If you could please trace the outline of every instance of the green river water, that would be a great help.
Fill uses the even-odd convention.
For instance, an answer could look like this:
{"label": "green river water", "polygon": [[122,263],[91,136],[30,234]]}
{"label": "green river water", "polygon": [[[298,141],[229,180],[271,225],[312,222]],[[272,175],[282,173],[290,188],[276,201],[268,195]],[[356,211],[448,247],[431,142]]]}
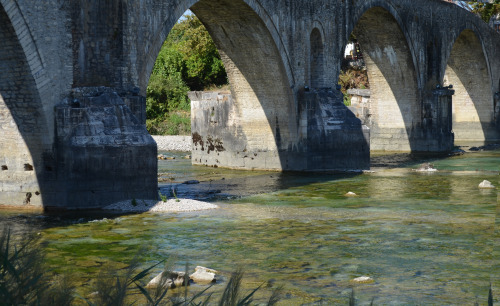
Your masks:
{"label": "green river water", "polygon": [[[81,294],[88,293],[90,281],[104,265],[109,263],[118,268],[126,267],[128,262],[136,256],[144,268],[165,258],[175,258],[175,267],[182,271],[186,262],[192,266],[201,265],[221,271],[222,279],[212,290],[221,291],[230,272],[241,266],[245,271],[243,289],[248,290],[265,283],[258,297],[269,295],[270,287],[284,285],[283,305],[346,305],[353,287],[358,305],[368,305],[372,300],[378,305],[486,305],[491,282],[496,303],[500,302],[500,209],[497,189],[481,190],[477,185],[484,179],[499,187],[500,149],[430,160],[439,171],[432,173],[420,173],[411,170],[426,160],[399,155],[388,158],[375,156],[372,162],[386,165],[366,174],[315,174],[235,171],[193,166],[179,154],[170,153],[176,160],[159,161],[160,191],[171,198],[171,189],[175,188],[177,196],[204,199],[218,204],[221,209],[186,213],[113,215],[92,214],[80,215],[44,215],[2,211],[1,222],[22,231],[28,228],[38,230],[45,243],[49,265],[57,272],[71,273],[80,285]],[[374,278],[372,283],[356,284],[351,281],[360,275]],[[193,178],[202,182],[195,185],[177,184]],[[357,193],[357,197],[345,197],[348,191]],[[190,286],[192,291],[202,290],[202,286]]]}

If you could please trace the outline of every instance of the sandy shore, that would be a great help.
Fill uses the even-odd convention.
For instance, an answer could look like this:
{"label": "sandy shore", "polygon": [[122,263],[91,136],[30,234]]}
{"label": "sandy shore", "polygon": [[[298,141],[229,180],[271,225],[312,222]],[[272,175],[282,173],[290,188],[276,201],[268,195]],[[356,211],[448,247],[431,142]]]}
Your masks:
{"label": "sandy shore", "polygon": [[109,205],[102,209],[108,210],[124,212],[183,212],[205,210],[215,209],[219,207],[214,204],[209,203],[190,199],[170,199],[165,202],[161,201],[147,200],[136,200],[134,204],[132,200],[119,202]]}

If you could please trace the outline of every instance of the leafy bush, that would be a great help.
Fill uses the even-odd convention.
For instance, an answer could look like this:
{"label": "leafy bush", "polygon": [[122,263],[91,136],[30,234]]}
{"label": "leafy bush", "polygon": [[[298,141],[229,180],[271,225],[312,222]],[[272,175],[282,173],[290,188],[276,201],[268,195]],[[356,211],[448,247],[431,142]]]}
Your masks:
{"label": "leafy bush", "polygon": [[190,118],[190,113],[186,111],[178,111],[166,114],[165,116],[151,120],[149,118],[146,122],[146,125],[149,132],[154,135],[190,135],[191,131]]}
{"label": "leafy bush", "polygon": [[348,106],[350,105],[350,97],[347,93],[347,90],[356,88],[363,89],[369,88],[369,82],[367,73],[366,69],[351,67],[347,69],[340,72],[338,84],[341,85],[341,90],[344,96],[344,104]]}
{"label": "leafy bush", "polygon": [[500,0],[495,0],[493,1],[487,1],[489,2],[481,1],[468,1],[468,3],[471,7],[473,12],[479,15],[486,23],[490,22],[491,18],[496,15],[500,13]]}

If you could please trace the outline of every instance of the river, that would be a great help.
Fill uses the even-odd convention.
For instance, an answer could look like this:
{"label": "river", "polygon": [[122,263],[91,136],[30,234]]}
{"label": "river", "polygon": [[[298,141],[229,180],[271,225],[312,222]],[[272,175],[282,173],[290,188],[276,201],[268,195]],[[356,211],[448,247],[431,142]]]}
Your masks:
{"label": "river", "polygon": [[[353,287],[359,305],[398,305],[404,304],[439,305],[486,304],[491,282],[496,302],[500,297],[500,247],[499,236],[500,210],[498,194],[500,163],[500,149],[443,158],[428,158],[403,154],[387,156],[377,155],[372,158],[373,172],[360,174],[250,172],[192,166],[183,154],[164,152],[176,159],[159,161],[160,192],[168,196],[187,197],[215,202],[221,207],[217,210],[169,214],[137,214],[123,215],[81,214],[51,215],[10,211],[1,213],[1,223],[15,227],[15,231],[36,230],[42,236],[49,264],[55,272],[71,273],[84,293],[90,281],[107,262],[120,269],[138,254],[141,265],[146,267],[165,258],[174,258],[175,267],[182,271],[185,264],[206,266],[221,271],[221,281],[212,288],[217,292],[222,289],[231,271],[241,266],[245,272],[243,287],[246,291],[265,283],[257,298],[269,294],[271,286],[284,285],[283,305],[324,304],[347,304]],[[413,171],[421,162],[431,162],[438,171],[427,174]],[[477,184],[489,179],[498,189],[480,190]],[[373,281],[362,284],[354,283],[353,278],[369,276]],[[200,184],[178,184],[188,180],[200,180]],[[348,192],[354,192],[357,196],[344,196]],[[202,290],[198,285],[189,290]]]}

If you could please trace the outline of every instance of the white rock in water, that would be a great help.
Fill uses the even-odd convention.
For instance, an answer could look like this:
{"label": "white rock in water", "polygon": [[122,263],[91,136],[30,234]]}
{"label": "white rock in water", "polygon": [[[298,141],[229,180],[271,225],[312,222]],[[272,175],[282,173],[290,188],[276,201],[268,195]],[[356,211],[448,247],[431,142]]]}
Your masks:
{"label": "white rock in water", "polygon": [[195,269],[195,273],[191,274],[190,277],[194,282],[199,283],[207,283],[216,282],[216,273],[219,273],[215,270],[199,266],[198,265]]}
{"label": "white rock in water", "polygon": [[362,277],[358,277],[352,280],[352,282],[359,283],[370,283],[374,282],[373,278],[366,276],[360,276]]}
{"label": "white rock in water", "polygon": [[490,182],[486,180],[483,180],[479,185],[478,187],[484,189],[492,189],[496,187]]}
{"label": "white rock in water", "polygon": [[[146,288],[154,288],[159,286],[163,277],[164,273],[168,273],[165,280],[164,287],[170,288],[174,288],[182,286],[186,283],[185,280],[186,276],[185,277],[185,272],[174,272],[169,271],[165,272],[162,272],[159,274],[149,282],[146,286]],[[190,282],[187,282],[188,286]]]}
{"label": "white rock in water", "polygon": [[357,194],[353,192],[350,192],[350,191],[344,195],[348,197],[353,197],[357,196]]}

